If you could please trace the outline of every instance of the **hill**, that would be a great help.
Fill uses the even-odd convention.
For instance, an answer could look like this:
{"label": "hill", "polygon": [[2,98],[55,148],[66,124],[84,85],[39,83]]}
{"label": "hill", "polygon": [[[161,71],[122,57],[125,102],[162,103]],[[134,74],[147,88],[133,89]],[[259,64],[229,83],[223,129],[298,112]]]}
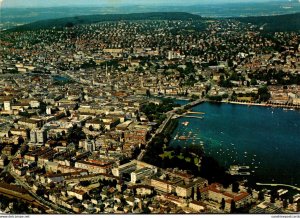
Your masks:
{"label": "hill", "polygon": [[121,14],[114,14],[94,15],[90,15],[70,17],[57,19],[44,20],[31,23],[16,27],[9,30],[10,31],[21,31],[32,30],[45,29],[56,28],[71,27],[76,25],[85,24],[90,24],[107,21],[118,21],[122,20],[126,21],[147,20],[188,20],[192,19],[195,20],[199,20],[203,19],[201,16],[183,12],[154,12],[152,13],[143,13]]}
{"label": "hill", "polygon": [[269,16],[249,17],[236,18],[232,18],[241,22],[250,23],[251,23],[260,27],[261,27],[262,31],[267,32],[276,32],[295,31],[299,31],[300,29],[300,13],[296,13],[292,14],[279,15]]}

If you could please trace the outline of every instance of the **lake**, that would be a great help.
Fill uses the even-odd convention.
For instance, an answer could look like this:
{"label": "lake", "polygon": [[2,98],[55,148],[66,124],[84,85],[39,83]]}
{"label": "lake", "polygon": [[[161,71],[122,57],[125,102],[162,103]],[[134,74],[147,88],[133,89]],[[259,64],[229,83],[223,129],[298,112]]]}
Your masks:
{"label": "lake", "polygon": [[[179,124],[173,134],[170,142],[170,146],[187,146],[191,144],[199,144],[203,143],[205,153],[210,156],[214,157],[219,163],[227,168],[231,165],[246,165],[250,167],[249,171],[252,175],[244,177],[250,181],[291,184],[296,186],[300,186],[300,111],[283,110],[282,108],[276,108],[253,106],[249,107],[244,105],[203,103],[193,108],[192,111],[204,112],[204,115],[195,115],[204,117],[204,119],[188,118],[183,117],[179,119]],[[188,140],[179,140],[178,137],[182,135],[188,136]],[[190,122],[186,127],[182,122]]]}

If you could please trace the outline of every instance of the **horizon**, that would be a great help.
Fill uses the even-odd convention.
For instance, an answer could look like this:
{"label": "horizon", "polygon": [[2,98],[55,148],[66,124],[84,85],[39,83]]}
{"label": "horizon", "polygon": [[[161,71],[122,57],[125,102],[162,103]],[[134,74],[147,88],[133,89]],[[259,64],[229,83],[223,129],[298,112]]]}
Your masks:
{"label": "horizon", "polygon": [[202,5],[206,5],[229,4],[234,4],[257,3],[266,3],[271,2],[269,3],[278,2],[299,2],[296,0],[202,0],[200,3],[199,0],[187,0],[183,2],[180,0],[173,0],[171,4],[169,1],[154,0],[150,1],[132,0],[107,0],[103,1],[99,0],[90,0],[87,2],[84,0],[66,0],[62,2],[58,0],[49,0],[46,2],[39,0],[32,0],[29,2],[25,2],[21,0],[0,0],[0,8],[43,8],[66,7],[109,7],[132,6],[181,6]]}

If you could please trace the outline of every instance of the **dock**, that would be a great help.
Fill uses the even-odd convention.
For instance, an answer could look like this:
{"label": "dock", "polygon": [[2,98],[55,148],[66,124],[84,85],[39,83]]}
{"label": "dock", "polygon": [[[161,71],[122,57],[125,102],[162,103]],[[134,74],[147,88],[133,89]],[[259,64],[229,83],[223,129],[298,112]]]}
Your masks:
{"label": "dock", "polygon": [[232,175],[250,175],[250,172],[243,172],[243,171],[241,172],[240,170],[246,170],[250,168],[249,166],[243,166],[235,165],[231,165],[229,170],[228,171],[229,174]]}

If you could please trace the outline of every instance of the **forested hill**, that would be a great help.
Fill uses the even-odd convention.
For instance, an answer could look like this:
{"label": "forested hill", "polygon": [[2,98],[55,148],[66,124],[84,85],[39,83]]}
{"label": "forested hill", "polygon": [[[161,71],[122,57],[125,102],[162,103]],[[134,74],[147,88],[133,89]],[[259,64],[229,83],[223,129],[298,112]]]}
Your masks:
{"label": "forested hill", "polygon": [[293,14],[280,15],[268,16],[251,17],[233,18],[234,19],[241,21],[239,22],[251,23],[260,27],[261,27],[262,31],[267,32],[274,32],[295,31],[299,31],[300,29],[300,13],[297,13]]}
{"label": "forested hill", "polygon": [[48,29],[56,27],[56,28],[71,27],[76,25],[85,24],[90,24],[107,21],[118,21],[122,20],[126,21],[147,20],[191,20],[189,19],[195,20],[199,20],[203,19],[201,16],[183,12],[154,12],[152,13],[143,13],[121,14],[114,14],[94,15],[90,15],[70,17],[57,19],[43,20],[23,25],[9,30],[10,31],[24,31],[29,30]]}

